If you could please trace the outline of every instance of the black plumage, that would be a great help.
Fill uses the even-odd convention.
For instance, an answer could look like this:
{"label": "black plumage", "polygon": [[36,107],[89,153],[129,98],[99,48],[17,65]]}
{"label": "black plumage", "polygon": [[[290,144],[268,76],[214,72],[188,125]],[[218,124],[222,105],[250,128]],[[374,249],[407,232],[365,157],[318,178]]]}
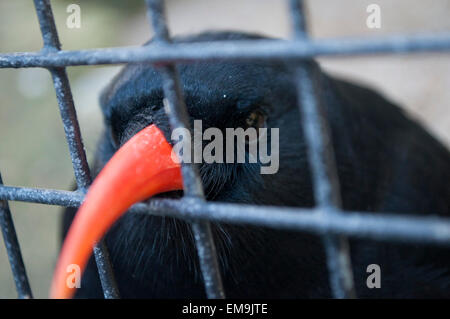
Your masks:
{"label": "black plumage", "polygon": [[[393,104],[372,90],[333,78],[323,73],[315,61],[304,61],[314,68],[314,79],[321,85],[320,98],[328,117],[336,159],[344,210],[449,216],[450,210],[450,152]],[[203,119],[203,127],[239,127],[248,114],[257,109],[267,114],[267,127],[280,129],[280,169],[275,175],[260,175],[259,164],[200,164],[200,170],[208,200],[249,204],[312,207],[314,202],[306,150],[297,103],[294,67],[284,62],[215,62],[195,62],[178,66],[186,102],[191,119]],[[213,227],[227,298],[318,298],[331,296],[324,253],[320,238],[310,234],[282,231],[256,227],[214,224]],[[121,295],[126,298],[204,298],[205,294],[191,231],[185,222],[171,218],[126,214],[109,232],[106,237]],[[358,297],[450,297],[450,249],[421,245],[385,243],[353,239],[349,242]],[[101,103],[107,129],[99,144],[94,166],[95,175],[121,145],[143,128],[152,123],[161,128],[170,140],[168,120],[163,110],[161,80],[158,71],[149,64],[127,65],[102,94]],[[92,257],[76,296],[102,298],[102,292]],[[226,32],[205,34],[175,39],[179,42],[254,39],[260,36]],[[381,268],[381,289],[368,289],[366,285],[368,264],[378,264]],[[64,220],[65,234],[75,211],[68,208]]]}

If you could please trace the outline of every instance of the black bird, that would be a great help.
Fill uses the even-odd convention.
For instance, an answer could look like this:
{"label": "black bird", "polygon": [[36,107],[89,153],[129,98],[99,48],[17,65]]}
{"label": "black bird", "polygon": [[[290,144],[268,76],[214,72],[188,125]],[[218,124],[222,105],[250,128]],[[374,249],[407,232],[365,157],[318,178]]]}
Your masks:
{"label": "black bird", "polygon": [[[321,86],[320,97],[328,117],[337,166],[344,210],[449,216],[450,211],[450,152],[393,104],[372,90],[334,78],[324,73],[312,59],[302,62],[309,64]],[[282,62],[235,62],[213,61],[179,65],[178,69],[190,118],[203,120],[203,128],[256,127],[279,128],[279,171],[275,174],[261,175],[259,169],[261,164],[199,164],[207,200],[247,204],[310,207],[314,204],[308,160],[297,103],[294,69],[290,64]],[[212,224],[227,298],[331,298],[324,252],[320,239],[314,235],[249,226]],[[145,215],[125,214],[107,233],[106,238],[121,296],[125,298],[204,298],[205,294],[192,234],[189,225],[183,221],[170,218]],[[389,298],[450,297],[450,251],[442,247],[401,243],[384,243],[351,238],[350,249],[357,295],[364,298],[377,297]],[[156,125],[170,142],[170,129],[164,110],[161,76],[153,66],[144,63],[127,65],[114,79],[101,96],[101,104],[107,128],[98,146],[93,173],[97,174],[120,147],[141,130],[152,124]],[[91,257],[76,296],[84,298],[103,298],[95,264]],[[176,38],[175,42],[197,42],[217,40],[246,40],[264,38],[256,35],[227,32],[219,32]],[[381,268],[381,289],[369,289],[366,284],[368,264],[378,264]],[[67,209],[64,220],[64,235],[71,224],[75,210]],[[178,196],[180,192],[170,192],[159,196]]]}

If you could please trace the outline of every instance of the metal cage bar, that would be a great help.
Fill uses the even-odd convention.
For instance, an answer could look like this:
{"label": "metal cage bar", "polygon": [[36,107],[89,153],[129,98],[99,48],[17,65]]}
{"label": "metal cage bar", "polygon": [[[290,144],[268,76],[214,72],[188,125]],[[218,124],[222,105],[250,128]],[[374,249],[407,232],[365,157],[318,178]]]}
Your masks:
{"label": "metal cage bar", "polygon": [[[340,190],[335,161],[326,115],[317,96],[316,86],[320,86],[320,80],[314,81],[314,70],[309,62],[300,62],[296,68],[296,79],[298,90],[298,102],[305,139],[308,149],[308,156],[314,190],[315,204],[322,209],[317,213],[323,213],[325,218],[341,209],[341,201]],[[326,232],[322,237],[325,249],[332,293],[335,298],[356,298],[350,259],[348,239],[342,236]],[[294,34],[297,39],[308,38],[307,23],[305,16],[303,0],[290,0],[291,12],[294,29]]]}
{"label": "metal cage bar", "polygon": [[[135,205],[130,209],[131,213],[147,214],[161,216],[169,216],[182,219],[196,218],[225,223],[255,225],[278,229],[285,229],[309,232],[320,234],[327,232],[381,241],[411,242],[450,246],[450,218],[436,217],[419,217],[413,214],[407,215],[400,215],[392,213],[376,213],[352,211],[348,211],[344,214],[334,215],[324,218],[322,214],[315,214],[322,208],[303,208],[243,205],[217,202],[201,202],[185,198],[181,200],[154,199],[148,204],[140,203]],[[78,207],[82,203],[84,195],[77,192],[70,192],[58,190],[44,189],[23,188],[0,185],[0,200],[8,200],[61,206]]]}
{"label": "metal cage bar", "polygon": [[[16,287],[19,299],[28,299],[33,297],[23,260],[20,247],[11,214],[8,202],[5,200],[0,200],[0,224],[5,245],[8,257]],[[0,185],[4,184],[3,183],[1,175],[0,176]]]}
{"label": "metal cage bar", "polygon": [[[224,294],[209,221],[252,225],[316,233],[323,236],[327,254],[332,292],[335,297],[354,297],[354,291],[347,249],[343,235],[386,241],[414,242],[450,246],[450,218],[427,217],[361,212],[345,212],[341,210],[339,187],[326,119],[315,91],[319,84],[313,71],[303,59],[319,56],[344,56],[390,53],[450,52],[450,33],[406,36],[396,35],[377,39],[349,38],[317,40],[308,38],[303,3],[298,0],[289,0],[294,36],[293,40],[259,40],[232,42],[188,43],[171,43],[164,15],[163,0],[146,0],[150,17],[155,33],[155,43],[139,48],[114,48],[74,51],[61,51],[58,37],[49,0],[34,0],[44,42],[44,48],[39,52],[12,53],[0,54],[0,68],[45,67],[51,72],[78,187],[77,191],[68,191],[5,186],[0,179],[0,222],[19,297],[25,298],[32,297],[7,201],[20,201],[77,208],[82,202],[91,179],[69,83],[65,70],[66,66],[147,62],[157,64],[162,74],[166,108],[172,128],[191,127],[174,63],[213,60],[288,60],[297,66],[298,101],[309,154],[315,196],[317,206],[311,209],[204,202],[201,181],[194,165],[182,165],[185,195],[181,200],[156,199],[147,204],[134,204],[129,213],[147,214],[180,218],[192,223],[207,295],[211,298],[223,298]],[[94,249],[105,298],[119,297],[114,280],[112,269],[104,242]]]}
{"label": "metal cage bar", "polygon": [[[64,67],[54,67],[49,69],[52,76],[65,133],[73,166],[79,192],[86,192],[91,182],[91,176],[83,144],[79,125],[68,78]],[[61,47],[53,15],[49,0],[35,0],[34,2],[44,43],[43,52],[55,52],[59,51]],[[112,269],[107,248],[102,239],[93,249],[99,275],[105,298],[118,298],[119,294]]]}
{"label": "metal cage bar", "polygon": [[0,68],[56,67],[66,66],[132,63],[146,62],[150,63],[167,64],[175,62],[186,62],[224,60],[294,60],[324,56],[334,57],[341,56],[357,56],[393,53],[398,54],[432,52],[450,52],[450,33],[442,32],[438,34],[399,35],[385,36],[371,39],[363,38],[348,38],[292,40],[217,41],[206,43],[177,43],[161,45],[151,44],[144,47],[132,47],[112,48],[49,52],[23,52],[0,54]]}
{"label": "metal cage bar", "polygon": [[[219,266],[216,249],[213,237],[210,222],[203,220],[193,220],[191,226],[195,240],[196,247],[204,282],[207,297],[217,299],[225,297]],[[174,64],[159,68],[162,76],[164,94],[165,96],[165,108],[172,130],[180,127],[190,129],[190,122],[181,87],[178,73]],[[169,33],[166,22],[165,13],[164,2],[160,0],[146,0],[149,18],[155,32],[154,41],[165,44],[170,43]],[[204,201],[204,196],[202,183],[195,163],[182,163],[182,169],[184,196],[194,198],[199,201]]]}

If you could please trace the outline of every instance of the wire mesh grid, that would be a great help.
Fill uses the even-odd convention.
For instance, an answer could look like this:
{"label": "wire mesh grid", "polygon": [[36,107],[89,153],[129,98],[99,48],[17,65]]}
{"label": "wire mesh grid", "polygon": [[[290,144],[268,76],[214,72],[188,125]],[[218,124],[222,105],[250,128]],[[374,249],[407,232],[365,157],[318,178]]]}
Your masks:
{"label": "wire mesh grid", "polygon": [[[0,68],[15,68],[38,67],[46,68],[51,72],[77,184],[77,191],[71,191],[5,186],[0,178],[0,222],[4,240],[19,298],[32,298],[32,295],[10,211],[7,201],[20,201],[68,207],[79,207],[92,180],[84,149],[68,78],[65,70],[65,66],[148,62],[157,64],[162,75],[164,95],[168,103],[168,116],[172,128],[182,127],[189,128],[189,120],[175,64],[179,62],[214,60],[289,60],[296,69],[298,102],[302,117],[302,126],[307,144],[316,204],[314,208],[295,208],[245,205],[205,201],[201,181],[195,165],[183,164],[182,169],[185,196],[181,199],[156,199],[147,204],[139,203],[130,208],[129,213],[169,216],[191,221],[206,292],[207,298],[225,298],[215,247],[210,226],[210,221],[252,225],[316,233],[322,236],[328,264],[330,287],[335,298],[356,298],[348,246],[347,236],[363,237],[375,240],[419,242],[446,245],[450,245],[450,218],[424,217],[349,211],[344,212],[341,208],[339,185],[326,117],[316,95],[318,88],[313,79],[313,69],[301,63],[302,59],[326,55],[358,55],[384,53],[450,52],[450,33],[409,36],[399,35],[370,40],[362,39],[337,39],[315,40],[308,38],[303,0],[288,0],[294,34],[292,40],[261,40],[171,44],[165,16],[163,0],[146,0],[149,18],[155,34],[154,44],[138,48],[113,48],[62,52],[49,0],[34,0],[44,43],[43,49],[38,52],[0,54]],[[93,249],[105,298],[120,298],[106,244],[102,240]]]}

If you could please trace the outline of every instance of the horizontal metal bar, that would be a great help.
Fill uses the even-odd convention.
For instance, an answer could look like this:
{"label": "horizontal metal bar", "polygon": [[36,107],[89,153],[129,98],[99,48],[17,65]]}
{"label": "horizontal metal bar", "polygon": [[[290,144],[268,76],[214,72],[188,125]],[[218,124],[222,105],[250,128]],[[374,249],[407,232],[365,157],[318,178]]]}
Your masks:
{"label": "horizontal metal bar", "polygon": [[83,201],[84,195],[83,193],[75,191],[71,191],[57,190],[33,188],[19,187],[0,185],[0,200],[21,201],[26,202],[60,206],[67,207],[78,207],[81,203]]}
{"label": "horizontal metal bar", "polygon": [[[376,240],[388,240],[424,242],[450,245],[450,218],[432,216],[428,217],[420,217],[410,214],[377,213],[345,211],[345,215],[329,209],[327,217],[322,216],[323,208],[303,208],[247,205],[213,202],[204,202],[185,198],[181,200],[157,199],[151,200],[148,204],[144,203],[135,204],[130,210],[131,213],[141,213],[185,219],[202,219],[220,222],[236,224],[242,223],[280,229],[285,229],[318,233],[330,232],[352,236],[370,238]],[[84,194],[59,190],[20,188],[0,185],[0,200],[22,201],[53,205],[65,206],[65,203],[70,203],[74,207],[81,205]],[[64,201],[59,198],[62,193],[65,197]],[[22,195],[16,197],[15,192]]]}
{"label": "horizontal metal bar", "polygon": [[328,209],[326,215],[322,212],[327,208],[300,208],[268,206],[260,206],[213,202],[202,203],[193,199],[186,198],[181,200],[171,200],[165,199],[153,200],[148,204],[135,204],[130,211],[136,213],[144,213],[182,218],[201,218],[219,222],[235,224],[248,224],[272,228],[310,232],[319,234],[332,233],[384,241],[408,241],[422,243],[430,243],[450,245],[450,219],[434,217],[420,217],[409,215],[397,215],[385,213],[354,212],[348,211],[343,214],[338,211]]}
{"label": "horizontal metal bar", "polygon": [[150,62],[164,64],[176,62],[189,62],[201,60],[252,60],[259,59],[282,60],[308,58],[316,56],[337,56],[370,55],[389,53],[404,53],[441,52],[450,50],[450,34],[445,32],[440,34],[402,35],[393,35],[381,38],[342,38],[288,41],[284,40],[223,41],[196,43],[175,43],[171,44],[157,43],[151,44],[146,47],[124,47],[71,51],[45,52],[29,52],[0,54],[0,68],[49,67],[57,67],[83,65],[116,64],[134,62]]}

